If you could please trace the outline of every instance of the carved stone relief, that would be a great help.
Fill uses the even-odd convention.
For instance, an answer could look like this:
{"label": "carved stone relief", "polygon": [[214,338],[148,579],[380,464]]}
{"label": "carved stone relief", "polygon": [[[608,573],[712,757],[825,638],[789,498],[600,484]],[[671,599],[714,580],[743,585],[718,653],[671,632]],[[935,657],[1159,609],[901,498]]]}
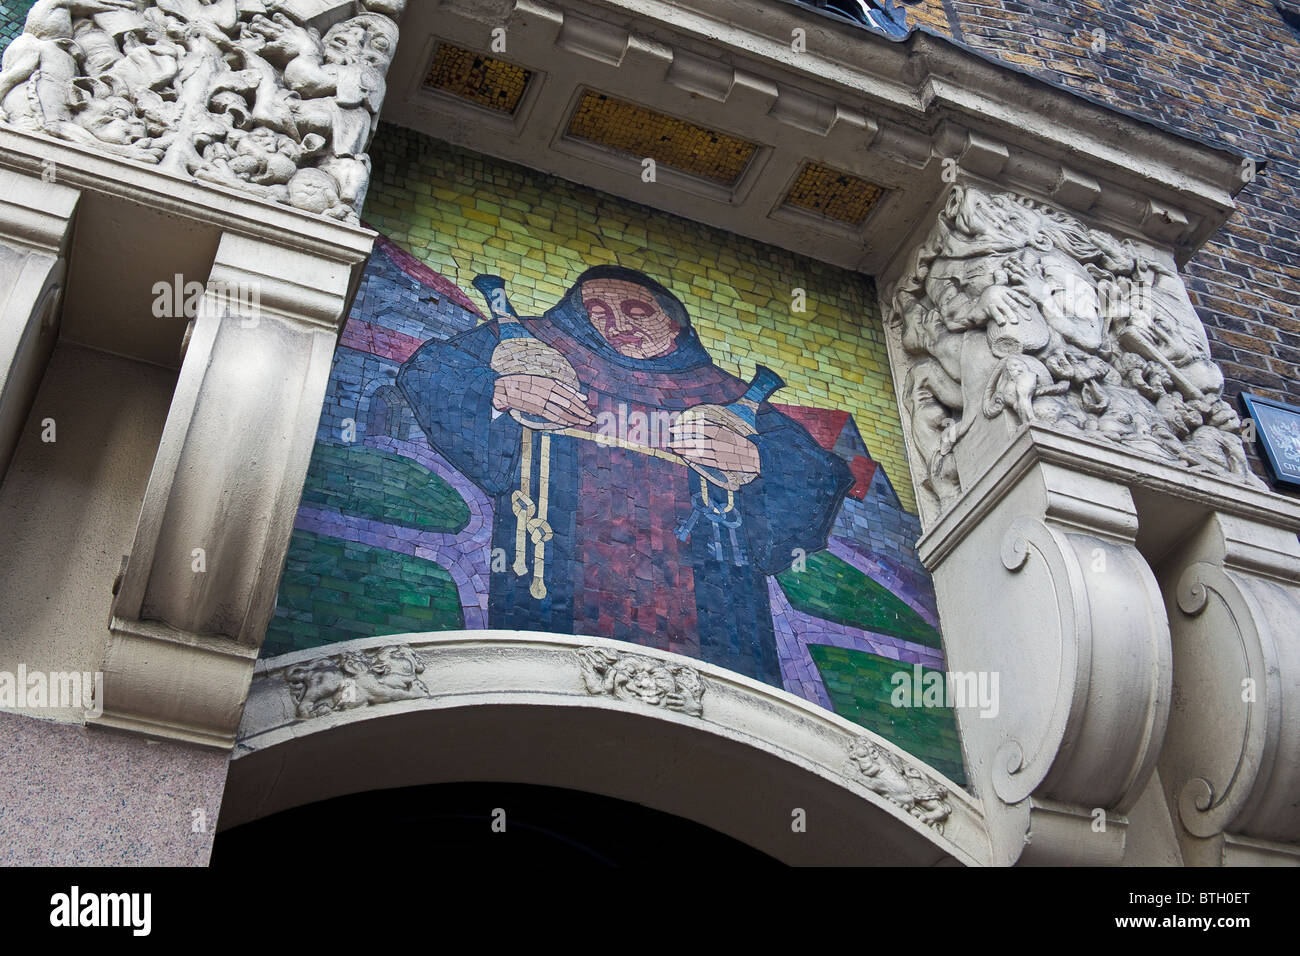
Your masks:
{"label": "carved stone relief", "polygon": [[426,668],[421,656],[406,645],[392,645],[364,651],[351,651],[318,659],[288,668],[282,673],[296,704],[296,715],[301,719],[323,716],[329,713],[396,701],[427,698],[432,694],[419,676]]}
{"label": "carved stone relief", "polygon": [[395,51],[403,0],[360,0],[350,7],[357,12],[320,32],[311,22],[320,22],[322,4],[301,0],[159,0],[38,0],[28,15],[24,32],[6,48],[0,70],[0,121],[158,167],[167,172],[231,186],[271,200],[341,220],[356,222],[371,171],[367,151],[385,93],[385,75]]}
{"label": "carved stone relief", "polygon": [[622,700],[633,700],[695,716],[702,714],[702,701],[705,685],[701,675],[694,669],[639,655],[621,653],[598,648],[582,648],[578,653],[584,684],[591,695],[606,695]]}
{"label": "carved stone relief", "polygon": [[1222,396],[1223,376],[1211,358],[1205,333],[1178,274],[1133,243],[1089,227],[1067,214],[1018,196],[958,184],[909,271],[887,299],[890,320],[902,344],[901,393],[913,445],[923,464],[923,489],[943,508],[961,492],[956,450],[978,420],[1010,415],[1014,423],[1038,422],[1068,434],[1111,441],[1139,453],[1262,488],[1248,466],[1240,436],[1241,421]]}
{"label": "carved stone relief", "polygon": [[851,746],[848,754],[852,777],[869,789],[905,810],[921,822],[942,832],[943,823],[950,816],[952,807],[948,801],[948,790],[931,780],[915,767],[866,738],[859,738]]}

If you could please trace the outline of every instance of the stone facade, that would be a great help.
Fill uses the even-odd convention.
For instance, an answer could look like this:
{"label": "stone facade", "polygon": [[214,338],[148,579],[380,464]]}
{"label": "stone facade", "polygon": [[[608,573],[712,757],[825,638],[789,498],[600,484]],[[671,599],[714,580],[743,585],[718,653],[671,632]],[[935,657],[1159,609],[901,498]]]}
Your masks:
{"label": "stone facade", "polygon": [[[1236,407],[1236,395],[1243,390],[1300,405],[1300,196],[1300,132],[1295,123],[1295,66],[1300,57],[1300,29],[1287,23],[1274,0],[1228,0],[1208,6],[1173,0],[1146,0],[1100,5],[1082,0],[1058,0],[1050,4],[1007,4],[992,0],[928,0],[908,11],[915,21],[984,53],[1109,104],[1193,135],[1229,144],[1261,161],[1242,170],[1249,182],[1237,198],[1237,210],[1224,228],[1189,262],[1185,270],[1188,292],[1209,337],[1212,356],[1226,377],[1225,395]],[[1267,475],[1252,443],[1247,448],[1260,475]]]}
{"label": "stone facade", "polygon": [[[122,790],[64,802],[60,860],[141,843],[132,860],[202,859],[211,839],[200,824],[218,804],[227,826],[364,787],[505,779],[605,793],[692,818],[792,862],[1293,864],[1300,858],[1299,731],[1300,506],[1268,489],[1235,402],[1244,388],[1295,399],[1295,139],[1286,119],[1296,4],[1236,1],[1214,16],[1173,3],[1059,4],[1030,13],[996,2],[872,0],[845,14],[822,2],[723,0],[452,0],[405,10],[395,0],[39,0],[9,7],[0,88],[0,506],[14,513],[13,590],[0,611],[19,639],[0,642],[0,707],[36,662],[74,662],[94,696],[51,710],[43,693],[18,706],[67,723],[42,752],[35,720],[23,721],[22,813],[0,810],[13,857],[35,859],[41,814],[69,788],[61,760]],[[171,277],[196,305],[159,314],[146,292]],[[123,779],[141,737],[163,738],[144,775]],[[152,817],[132,809],[167,777],[177,782]],[[84,522],[93,554],[51,540]],[[947,707],[956,680],[975,698]],[[111,825],[123,839],[85,839]]]}

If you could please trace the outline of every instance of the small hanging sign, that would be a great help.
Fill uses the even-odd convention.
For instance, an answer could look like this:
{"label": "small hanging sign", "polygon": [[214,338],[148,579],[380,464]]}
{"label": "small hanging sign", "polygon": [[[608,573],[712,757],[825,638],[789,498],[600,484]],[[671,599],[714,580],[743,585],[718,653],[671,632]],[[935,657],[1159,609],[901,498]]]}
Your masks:
{"label": "small hanging sign", "polygon": [[1243,392],[1240,397],[1244,412],[1253,420],[1256,443],[1260,453],[1264,457],[1277,484],[1293,488],[1300,488],[1300,407]]}

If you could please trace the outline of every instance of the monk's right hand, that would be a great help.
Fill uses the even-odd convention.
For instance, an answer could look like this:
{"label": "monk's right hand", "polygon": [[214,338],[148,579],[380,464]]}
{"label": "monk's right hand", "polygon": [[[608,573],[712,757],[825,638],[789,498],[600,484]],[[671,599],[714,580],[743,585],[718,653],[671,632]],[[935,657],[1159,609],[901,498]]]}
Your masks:
{"label": "monk's right hand", "polygon": [[584,427],[594,425],[597,420],[586,405],[587,397],[558,381],[542,376],[522,374],[500,376],[496,381],[493,396],[493,407],[501,411],[514,410],[563,425]]}

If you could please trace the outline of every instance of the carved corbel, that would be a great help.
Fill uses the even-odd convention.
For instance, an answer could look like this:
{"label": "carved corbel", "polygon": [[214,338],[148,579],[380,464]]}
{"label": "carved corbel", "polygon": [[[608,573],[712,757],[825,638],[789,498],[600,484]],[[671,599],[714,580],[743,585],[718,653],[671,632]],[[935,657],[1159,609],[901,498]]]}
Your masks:
{"label": "carved corbel", "polygon": [[1295,506],[1267,492],[1247,466],[1237,416],[1223,399],[1223,380],[1169,251],[1091,226],[1047,203],[964,181],[954,185],[923,244],[900,255],[904,272],[884,296],[892,361],[925,526],[920,555],[934,575],[951,669],[998,672],[1002,698],[996,718],[957,709],[973,781],[984,800],[997,862],[1115,863],[1123,857],[1129,813],[1140,799],[1176,820],[1164,850],[1193,863],[1300,859],[1300,724],[1289,718],[1300,705],[1300,549]]}
{"label": "carved corbel", "polygon": [[[896,380],[923,518],[930,521],[953,503],[1025,425],[1034,424],[1089,441],[1110,443],[1143,457],[1260,488],[1246,461],[1238,415],[1223,398],[1223,376],[1211,359],[1207,338],[1168,251],[1096,228],[1045,202],[961,181],[951,188],[926,239],[906,256],[907,268],[883,298]],[[980,155],[995,157],[997,151],[985,143]]]}
{"label": "carved corbel", "polygon": [[934,575],[944,629],[947,662],[951,673],[987,675],[987,683],[1000,689],[995,708],[957,707],[970,778],[983,799],[996,863],[1118,863],[1124,853],[1126,814],[1146,788],[1159,752],[1169,701],[1170,653],[1162,600],[1154,576],[1136,546],[1137,512],[1128,490],[1121,484],[1038,460],[1033,442],[1021,442],[1004,456],[921,541],[921,556]]}
{"label": "carved corbel", "polygon": [[276,589],[314,441],[340,323],[345,315],[351,266],[228,233],[222,239],[187,349],[141,512],[132,550],[117,585],[105,662],[105,702],[101,723],[218,746],[232,746],[256,657],[274,606]]}
{"label": "carved corbel", "polygon": [[58,336],[60,314],[74,214],[80,194],[74,189],[0,168],[0,480],[6,472]]}
{"label": "carved corbel", "polygon": [[1300,547],[1294,530],[1217,512],[1159,566],[1174,643],[1173,683],[1174,705],[1160,769],[1185,859],[1203,865],[1227,865],[1264,860],[1300,865],[1300,683]]}

